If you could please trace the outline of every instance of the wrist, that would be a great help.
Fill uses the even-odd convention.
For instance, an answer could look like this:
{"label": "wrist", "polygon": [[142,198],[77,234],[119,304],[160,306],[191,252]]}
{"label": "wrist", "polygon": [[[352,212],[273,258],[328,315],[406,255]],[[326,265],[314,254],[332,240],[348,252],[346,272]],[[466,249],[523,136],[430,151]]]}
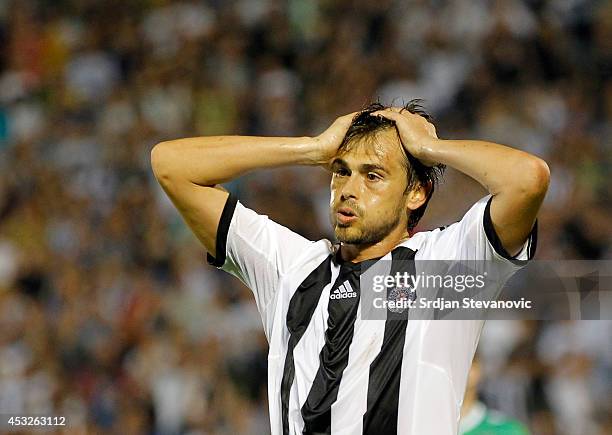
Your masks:
{"label": "wrist", "polygon": [[322,144],[320,138],[316,136],[314,137],[305,136],[301,138],[304,145],[304,165],[312,165],[314,166],[323,164],[327,162]]}
{"label": "wrist", "polygon": [[418,155],[414,155],[417,159],[427,166],[433,166],[440,163],[439,159],[440,157],[438,152],[441,139],[435,138],[427,138],[420,142],[418,149]]}

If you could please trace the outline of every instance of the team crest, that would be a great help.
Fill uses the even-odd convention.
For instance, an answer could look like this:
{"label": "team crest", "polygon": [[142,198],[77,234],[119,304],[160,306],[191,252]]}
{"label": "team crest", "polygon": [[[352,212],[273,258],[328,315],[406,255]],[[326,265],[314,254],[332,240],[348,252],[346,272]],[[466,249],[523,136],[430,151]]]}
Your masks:
{"label": "team crest", "polygon": [[389,302],[394,302],[387,306],[389,311],[395,313],[401,313],[405,311],[416,299],[416,290],[409,286],[397,286],[388,293],[387,300]]}

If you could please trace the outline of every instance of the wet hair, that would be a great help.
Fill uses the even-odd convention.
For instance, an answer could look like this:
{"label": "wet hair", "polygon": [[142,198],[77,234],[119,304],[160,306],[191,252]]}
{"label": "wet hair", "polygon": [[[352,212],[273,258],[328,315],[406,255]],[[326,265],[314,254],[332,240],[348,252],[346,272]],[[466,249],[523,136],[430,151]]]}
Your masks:
{"label": "wet hair", "polygon": [[[340,146],[339,151],[348,151],[351,144],[366,141],[372,144],[380,131],[392,128],[396,130],[399,142],[402,143],[394,121],[380,116],[370,116],[374,112],[392,107],[378,103],[372,103],[356,114]],[[444,172],[445,165],[440,164],[430,167],[423,164],[410,153],[406,152],[407,159],[404,163],[407,172],[408,182],[405,193],[419,186],[423,186],[426,191],[426,199],[423,205],[410,213],[408,221],[408,230],[412,231],[421,219],[433,194],[435,187],[440,181]],[[431,123],[434,119],[421,105],[422,99],[413,99],[404,105],[402,109],[421,116]]]}

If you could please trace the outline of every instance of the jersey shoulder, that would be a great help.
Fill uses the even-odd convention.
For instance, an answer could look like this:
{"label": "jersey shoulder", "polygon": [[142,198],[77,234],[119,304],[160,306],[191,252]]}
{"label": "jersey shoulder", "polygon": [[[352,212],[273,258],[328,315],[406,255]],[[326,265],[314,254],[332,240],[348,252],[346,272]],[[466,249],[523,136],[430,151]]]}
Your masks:
{"label": "jersey shoulder", "polygon": [[301,254],[296,258],[292,271],[300,270],[315,267],[326,259],[327,257],[335,255],[337,251],[337,245],[326,239],[320,239],[316,241],[313,241],[309,246],[302,250]]}
{"label": "jersey shoulder", "polygon": [[439,242],[445,234],[452,231],[454,226],[458,225],[460,222],[456,222],[433,229],[416,232],[406,241],[399,246],[404,246],[416,251],[416,259],[435,259],[438,257],[444,258],[444,252],[440,252],[440,250],[444,250],[444,246],[440,246]]}

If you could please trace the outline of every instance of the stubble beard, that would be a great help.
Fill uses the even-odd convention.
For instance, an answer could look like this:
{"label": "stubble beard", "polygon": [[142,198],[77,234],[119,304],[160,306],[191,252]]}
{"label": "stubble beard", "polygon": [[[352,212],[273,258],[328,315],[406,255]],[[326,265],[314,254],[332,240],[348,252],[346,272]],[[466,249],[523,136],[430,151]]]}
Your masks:
{"label": "stubble beard", "polygon": [[362,229],[356,228],[352,228],[351,225],[342,225],[336,221],[334,231],[336,239],[342,243],[354,245],[369,245],[377,243],[381,241],[395,229],[399,223],[401,218],[401,212],[399,209],[393,218],[376,226],[371,226]]}

